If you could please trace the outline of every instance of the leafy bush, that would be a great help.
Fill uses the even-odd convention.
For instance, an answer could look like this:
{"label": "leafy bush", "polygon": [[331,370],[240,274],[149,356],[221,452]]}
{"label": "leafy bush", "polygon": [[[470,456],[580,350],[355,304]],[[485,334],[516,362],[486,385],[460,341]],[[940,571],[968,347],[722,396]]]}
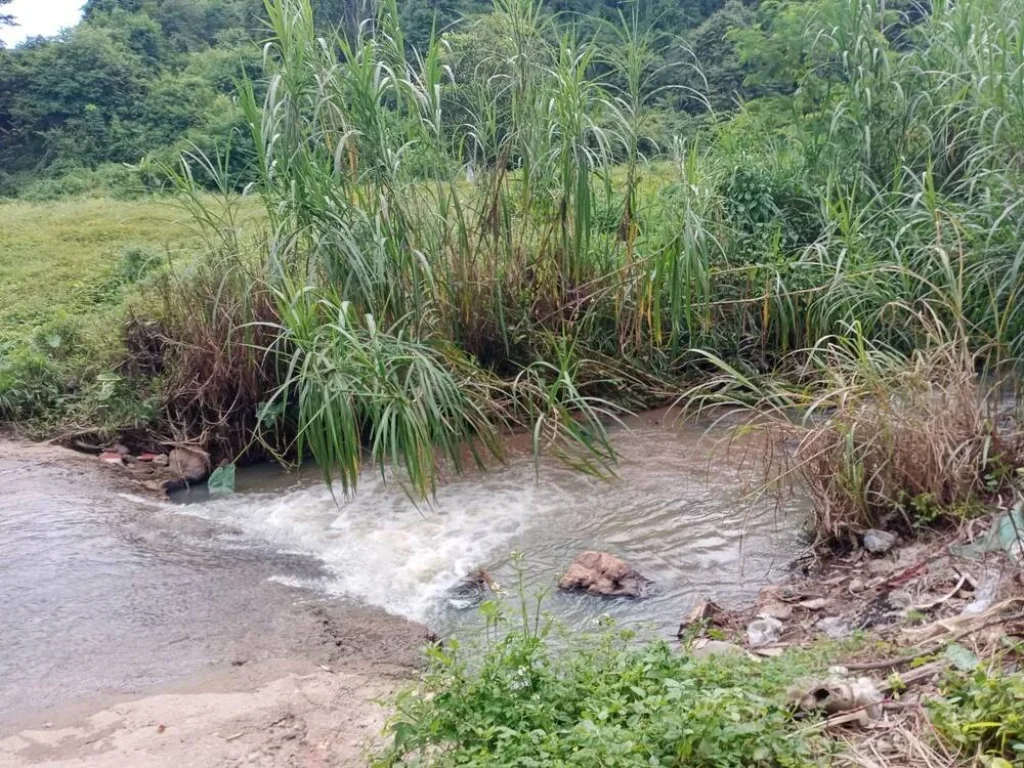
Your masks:
{"label": "leafy bush", "polygon": [[[1006,672],[998,666],[1001,660],[994,666],[980,666],[971,672],[951,673],[943,683],[941,696],[928,701],[928,709],[931,721],[943,739],[965,756],[995,768],[1007,768],[1011,765],[1024,765],[1024,671]],[[1000,759],[1005,762],[995,763],[992,758]]]}
{"label": "leafy bush", "polygon": [[758,663],[742,656],[699,659],[659,642],[638,647],[632,633],[607,628],[600,635],[559,637],[524,616],[524,627],[510,630],[496,604],[488,603],[482,608],[490,617],[489,636],[496,637],[477,662],[456,642],[429,650],[430,668],[419,688],[401,694],[387,730],[392,743],[376,762],[377,766],[420,765],[449,766],[646,766],[659,765],[714,766],[810,766],[826,749],[825,743],[797,727],[783,693],[798,671],[807,672],[806,658],[792,657]]}

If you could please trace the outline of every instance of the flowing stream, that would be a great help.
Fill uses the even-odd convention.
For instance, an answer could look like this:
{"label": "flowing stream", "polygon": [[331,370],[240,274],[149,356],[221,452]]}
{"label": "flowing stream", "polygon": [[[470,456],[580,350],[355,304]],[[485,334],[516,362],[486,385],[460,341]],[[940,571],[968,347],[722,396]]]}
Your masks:
{"label": "flowing stream", "polygon": [[[482,566],[495,578],[508,599],[518,604],[519,569],[528,598],[546,592],[541,606],[575,629],[583,629],[605,615],[671,637],[685,611],[704,595],[726,605],[746,602],[785,568],[797,549],[802,503],[795,499],[777,506],[769,500],[753,508],[744,498],[758,484],[759,455],[744,455],[742,444],[726,449],[698,426],[678,426],[659,411],[631,419],[627,429],[617,429],[613,440],[622,457],[617,480],[610,481],[582,474],[549,460],[538,468],[519,440],[512,443],[513,457],[505,468],[450,478],[430,503],[414,504],[394,481],[385,483],[378,473],[365,472],[354,499],[332,494],[315,473],[287,476],[277,472],[249,473],[236,496],[212,500],[200,491],[185,508],[188,513],[242,530],[255,541],[270,543],[278,551],[312,556],[325,565],[323,574],[313,579],[279,575],[281,583],[362,601],[426,624],[443,635],[480,624],[479,612],[457,607],[448,597],[463,576]],[[608,551],[628,561],[656,584],[646,600],[606,600],[584,595],[558,593],[553,586],[576,554],[586,549]],[[518,569],[513,553],[520,553]]]}
{"label": "flowing stream", "polygon": [[[544,592],[543,607],[577,630],[589,627],[605,614],[663,637],[673,636],[682,615],[703,596],[728,605],[750,600],[763,585],[779,577],[796,550],[804,503],[797,498],[777,506],[767,500],[751,509],[742,496],[757,485],[757,461],[740,462],[741,446],[716,451],[701,427],[664,425],[662,413],[639,417],[613,437],[623,457],[618,479],[611,482],[579,474],[547,459],[537,468],[526,450],[514,450],[506,467],[449,479],[431,504],[413,504],[398,486],[367,470],[353,499],[335,498],[313,471],[288,475],[272,467],[240,471],[238,493],[213,500],[197,490],[162,505],[130,496],[90,493],[87,478],[28,461],[0,460],[0,533],[4,549],[0,570],[0,714],[29,706],[41,707],[98,691],[134,691],[240,655],[271,654],[286,643],[293,604],[326,599],[376,607],[426,624],[440,634],[469,634],[482,623],[478,611],[453,608],[448,591],[473,569],[484,566],[514,601],[518,575],[512,552],[518,551],[527,594]],[[553,585],[577,552],[585,549],[607,550],[625,559],[654,582],[654,593],[646,600],[612,600],[557,592]]]}

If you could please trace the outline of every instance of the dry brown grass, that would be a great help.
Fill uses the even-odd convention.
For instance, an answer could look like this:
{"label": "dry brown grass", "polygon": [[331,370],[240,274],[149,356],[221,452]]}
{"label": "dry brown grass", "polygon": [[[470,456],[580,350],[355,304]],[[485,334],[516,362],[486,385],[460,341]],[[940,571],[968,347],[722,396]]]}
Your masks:
{"label": "dry brown grass", "polygon": [[[815,527],[819,534],[835,542],[867,528],[897,525],[907,529],[936,517],[966,517],[981,503],[1004,490],[1012,480],[1014,471],[1024,463],[1024,433],[1012,414],[999,414],[989,386],[984,386],[974,368],[974,359],[958,344],[948,344],[920,352],[869,382],[839,382],[826,401],[831,410],[820,419],[813,419],[784,430],[799,439],[794,464],[815,501]],[[842,380],[840,362],[833,354],[830,366]]]}
{"label": "dry brown grass", "polygon": [[197,266],[185,274],[168,276],[161,286],[162,304],[159,321],[147,323],[129,322],[128,335],[133,364],[162,374],[162,401],[168,430],[176,442],[198,444],[218,457],[237,458],[252,448],[259,407],[278,384],[275,360],[268,352],[277,335],[270,325],[278,319],[270,288],[237,260],[215,259]]}
{"label": "dry brown grass", "polygon": [[950,341],[935,343],[908,356],[863,344],[863,340],[830,338],[801,354],[800,366],[787,370],[785,378],[764,378],[747,375],[712,357],[725,372],[688,393],[687,400],[699,410],[722,405],[740,406],[752,415],[740,429],[764,431],[769,437],[759,458],[765,471],[762,492],[781,489],[796,479],[807,489],[813,501],[811,528],[816,544],[840,548],[856,543],[856,535],[869,528],[897,528],[909,533],[918,525],[962,520],[985,509],[985,504],[1009,492],[1024,463],[1024,429],[1013,406],[1006,407],[996,399],[1003,382],[978,376],[975,356],[960,336]]}

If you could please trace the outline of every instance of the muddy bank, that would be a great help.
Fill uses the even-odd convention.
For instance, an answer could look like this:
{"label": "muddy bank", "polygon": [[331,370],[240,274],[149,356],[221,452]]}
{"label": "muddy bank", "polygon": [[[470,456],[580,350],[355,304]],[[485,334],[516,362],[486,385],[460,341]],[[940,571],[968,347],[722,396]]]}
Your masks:
{"label": "muddy bank", "polygon": [[0,613],[3,617],[0,650],[0,765],[277,765],[363,765],[357,743],[378,732],[383,714],[373,702],[414,673],[427,632],[423,626],[354,603],[314,595],[267,580],[282,573],[315,578],[321,566],[310,558],[232,545],[233,531],[179,515],[134,495],[92,458],[54,447],[0,441],[0,535],[4,536],[5,556],[0,563]]}
{"label": "muddy bank", "polygon": [[243,765],[275,767],[366,766],[368,753],[379,739],[387,712],[375,702],[387,699],[407,679],[409,667],[385,665],[352,656],[339,660],[337,670],[302,658],[270,661],[212,672],[146,697],[56,714],[48,721],[0,739],[0,766],[48,766],[64,768],[122,768],[129,765],[150,768],[224,768]]}

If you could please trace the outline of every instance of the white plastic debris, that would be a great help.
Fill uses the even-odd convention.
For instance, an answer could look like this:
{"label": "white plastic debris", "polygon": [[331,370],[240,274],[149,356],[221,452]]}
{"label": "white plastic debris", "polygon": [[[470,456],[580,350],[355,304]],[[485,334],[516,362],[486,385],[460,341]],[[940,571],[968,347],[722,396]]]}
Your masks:
{"label": "white plastic debris", "polygon": [[863,543],[865,548],[870,552],[874,554],[883,554],[891,550],[896,543],[897,539],[896,535],[892,533],[875,529],[868,529],[863,535]]}
{"label": "white plastic debris", "polygon": [[974,615],[981,614],[991,606],[997,597],[1001,580],[1001,572],[997,570],[987,570],[983,575],[982,579],[975,593],[974,600],[965,606],[961,615]]}

